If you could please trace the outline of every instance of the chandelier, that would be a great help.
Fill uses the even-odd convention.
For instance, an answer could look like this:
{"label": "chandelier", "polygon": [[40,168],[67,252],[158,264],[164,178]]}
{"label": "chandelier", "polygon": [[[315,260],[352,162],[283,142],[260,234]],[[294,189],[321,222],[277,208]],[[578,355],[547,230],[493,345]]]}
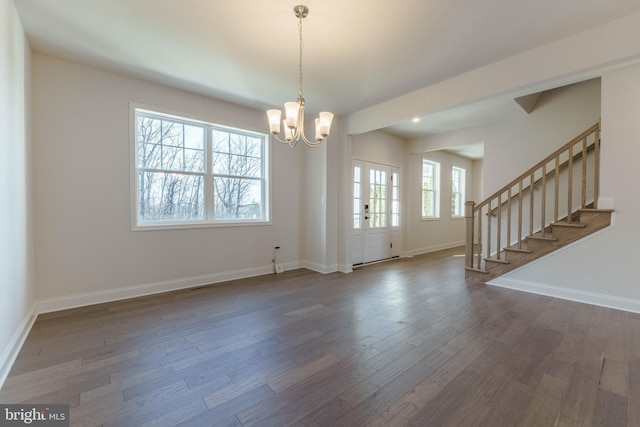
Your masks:
{"label": "chandelier", "polygon": [[275,109],[267,110],[268,119],[271,132],[279,142],[287,144],[293,147],[301,140],[308,146],[315,147],[322,143],[329,134],[332,120],[334,116],[331,112],[320,112],[319,117],[315,119],[315,140],[309,140],[304,133],[304,116],[305,102],[302,89],[302,52],[303,48],[302,25],[302,20],[308,15],[309,11],[308,7],[303,5],[298,5],[293,8],[295,16],[299,19],[298,27],[299,31],[299,73],[298,96],[296,102],[288,102],[284,103],[286,119],[282,120],[284,126],[285,138],[283,141],[278,135],[280,132],[280,126],[282,111]]}

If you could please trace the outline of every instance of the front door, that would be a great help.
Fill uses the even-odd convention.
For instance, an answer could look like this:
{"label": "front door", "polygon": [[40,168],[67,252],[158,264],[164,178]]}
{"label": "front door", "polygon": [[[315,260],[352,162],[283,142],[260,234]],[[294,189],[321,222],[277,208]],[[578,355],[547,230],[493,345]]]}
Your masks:
{"label": "front door", "polygon": [[[366,263],[390,258],[399,254],[399,246],[397,242],[399,237],[399,204],[398,169],[391,166],[361,161],[354,161],[353,175],[354,193],[354,202],[352,244],[352,264]],[[395,242],[397,248],[392,248]]]}

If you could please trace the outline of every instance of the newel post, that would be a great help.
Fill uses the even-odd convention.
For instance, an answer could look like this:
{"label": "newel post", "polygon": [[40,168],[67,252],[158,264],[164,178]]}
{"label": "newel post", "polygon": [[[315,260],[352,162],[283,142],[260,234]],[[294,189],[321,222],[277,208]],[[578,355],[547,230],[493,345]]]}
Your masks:
{"label": "newel post", "polygon": [[465,206],[466,229],[465,252],[465,265],[468,267],[473,268],[473,259],[474,237],[474,213],[475,201],[466,201]]}

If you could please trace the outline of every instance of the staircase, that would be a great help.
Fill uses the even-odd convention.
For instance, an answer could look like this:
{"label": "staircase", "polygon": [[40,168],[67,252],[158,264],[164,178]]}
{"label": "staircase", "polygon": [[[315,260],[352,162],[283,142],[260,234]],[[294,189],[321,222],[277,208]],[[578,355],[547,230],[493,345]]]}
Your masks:
{"label": "staircase", "polygon": [[484,282],[519,267],[610,225],[612,209],[598,209],[600,146],[600,122],[588,129],[479,204],[472,201],[466,203],[466,215],[467,227],[465,267],[467,280]]}

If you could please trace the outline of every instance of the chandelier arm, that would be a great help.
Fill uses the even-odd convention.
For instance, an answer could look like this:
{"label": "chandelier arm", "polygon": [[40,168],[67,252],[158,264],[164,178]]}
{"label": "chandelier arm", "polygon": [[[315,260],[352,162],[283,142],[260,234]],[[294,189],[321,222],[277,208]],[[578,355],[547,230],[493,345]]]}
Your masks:
{"label": "chandelier arm", "polygon": [[310,147],[314,147],[320,144],[323,140],[319,141],[310,140],[306,137],[304,129],[305,115],[305,111],[304,100],[305,99],[301,98],[297,101],[301,104],[300,105],[298,116],[298,120],[297,125],[293,134],[294,139],[296,140],[302,139],[305,144]]}
{"label": "chandelier arm", "polygon": [[279,142],[285,144],[291,145],[289,141],[281,139],[277,134],[273,134],[272,132],[272,136]]}

